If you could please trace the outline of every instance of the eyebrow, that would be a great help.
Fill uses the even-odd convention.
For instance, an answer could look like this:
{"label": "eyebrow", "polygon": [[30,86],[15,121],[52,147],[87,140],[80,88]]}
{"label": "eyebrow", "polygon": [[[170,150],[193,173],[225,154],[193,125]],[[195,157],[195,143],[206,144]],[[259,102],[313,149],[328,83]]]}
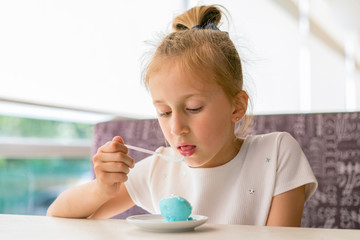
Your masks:
{"label": "eyebrow", "polygon": [[[184,96],[184,100],[188,99],[194,96],[204,96],[201,94],[188,94]],[[153,100],[153,104],[160,104],[165,102],[161,100],[155,100],[154,102]]]}

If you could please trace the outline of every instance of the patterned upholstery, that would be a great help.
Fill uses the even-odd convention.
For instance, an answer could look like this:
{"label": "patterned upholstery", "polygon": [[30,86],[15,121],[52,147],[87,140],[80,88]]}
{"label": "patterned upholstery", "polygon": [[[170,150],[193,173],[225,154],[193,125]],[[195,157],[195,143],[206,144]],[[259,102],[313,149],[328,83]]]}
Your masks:
{"label": "patterned upholstery", "polygon": [[[254,116],[253,125],[249,130],[249,134],[258,134],[276,131],[285,131],[291,133],[297,140],[308,158],[319,183],[318,190],[306,204],[303,212],[302,227],[331,228],[345,228],[360,229],[360,113],[329,113],[307,114],[262,115]],[[114,135],[121,135],[127,143],[153,150],[166,143],[156,120],[150,120],[124,120],[101,123],[97,124],[94,129],[94,143],[93,154],[96,149],[107,141],[111,140]],[[125,218],[130,215],[141,214],[146,212],[139,207],[135,207],[116,217]],[[137,161],[143,158],[145,154],[129,151],[133,158]]]}

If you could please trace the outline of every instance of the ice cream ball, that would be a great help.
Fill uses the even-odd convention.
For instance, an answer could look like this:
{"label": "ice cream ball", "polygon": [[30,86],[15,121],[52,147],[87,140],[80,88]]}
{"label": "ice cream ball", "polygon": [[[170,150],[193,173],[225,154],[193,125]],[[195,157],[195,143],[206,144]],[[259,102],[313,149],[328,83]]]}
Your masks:
{"label": "ice cream ball", "polygon": [[168,222],[179,221],[183,221],[192,220],[189,217],[191,213],[192,209],[192,207],[189,202],[185,199],[179,196],[172,196],[170,197],[161,199],[160,202],[160,208],[161,214],[165,219]]}

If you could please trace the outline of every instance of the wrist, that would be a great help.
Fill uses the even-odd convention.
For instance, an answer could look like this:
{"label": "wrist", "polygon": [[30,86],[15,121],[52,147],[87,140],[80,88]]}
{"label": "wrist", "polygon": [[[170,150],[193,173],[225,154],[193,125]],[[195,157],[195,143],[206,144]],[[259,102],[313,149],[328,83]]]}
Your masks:
{"label": "wrist", "polygon": [[100,182],[95,179],[94,181],[93,179],[92,190],[93,194],[95,195],[97,199],[103,203],[107,202],[108,201],[116,196],[116,192],[115,194],[114,191],[112,191],[105,187]]}

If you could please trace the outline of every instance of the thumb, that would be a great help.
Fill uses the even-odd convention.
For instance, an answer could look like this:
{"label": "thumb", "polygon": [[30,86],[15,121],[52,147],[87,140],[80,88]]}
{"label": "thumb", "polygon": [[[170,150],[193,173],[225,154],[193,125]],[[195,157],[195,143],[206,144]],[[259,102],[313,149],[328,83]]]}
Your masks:
{"label": "thumb", "polygon": [[119,136],[115,136],[112,140],[113,141],[120,142],[118,143],[124,144],[124,143],[123,139]]}

